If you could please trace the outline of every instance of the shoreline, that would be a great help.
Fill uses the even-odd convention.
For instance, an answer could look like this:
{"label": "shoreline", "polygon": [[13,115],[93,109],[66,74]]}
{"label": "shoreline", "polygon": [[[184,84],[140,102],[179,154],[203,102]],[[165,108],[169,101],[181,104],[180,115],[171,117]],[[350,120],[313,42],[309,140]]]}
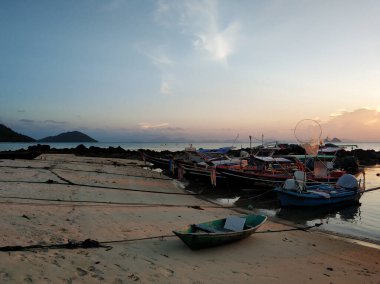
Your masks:
{"label": "shoreline", "polygon": [[[0,151],[0,158],[15,158],[28,159],[27,155],[34,158],[42,154],[74,154],[80,156],[103,157],[123,158],[132,159],[141,159],[141,152],[144,152],[154,156],[162,158],[171,157],[184,152],[184,149],[175,151],[167,150],[163,150],[159,151],[150,149],[125,149],[118,145],[117,147],[109,146],[108,148],[104,148],[96,146],[89,146],[88,148],[83,144],[79,144],[78,146],[71,148],[56,148],[52,147],[48,144],[39,144],[28,146],[27,149],[22,148],[15,150]],[[380,164],[380,151],[372,150],[368,149],[368,150],[358,148],[356,149],[339,151],[337,157],[341,159],[352,156],[356,157],[360,166],[375,166]],[[292,154],[304,154],[304,150],[297,144],[290,143],[281,145],[287,145],[287,148],[281,150],[277,153],[283,155]],[[233,150],[230,153],[238,157],[241,150],[250,151],[250,148],[244,148]],[[62,143],[62,145],[66,145],[68,143]]]}
{"label": "shoreline", "polygon": [[[210,202],[189,194],[174,181],[156,172],[144,170],[140,167],[143,163],[131,160],[108,158],[96,158],[50,154],[34,160],[1,160],[0,185],[1,202],[0,207],[3,216],[0,220],[0,246],[64,243],[68,240],[83,240],[88,238],[99,241],[125,240],[111,245],[113,249],[100,248],[54,249],[2,252],[0,278],[1,282],[32,283],[164,283],[251,283],[255,281],[262,283],[285,283],[289,282],[334,283],[378,283],[380,272],[380,252],[378,248],[368,247],[326,234],[314,229],[286,231],[294,227],[269,220],[252,237],[227,245],[193,252],[180,240],[172,235],[172,230],[180,229],[189,224],[212,220],[230,215],[239,215],[235,209],[210,206]],[[17,200],[17,196],[27,198],[50,199],[56,202]],[[154,236],[167,236],[162,238],[150,239]],[[103,202],[99,203],[83,203],[84,201]],[[268,233],[267,230],[282,232]],[[237,210],[247,213],[245,209]]]}
{"label": "shoreline", "polygon": [[[349,242],[362,245],[368,247],[374,248],[380,250],[380,241],[374,240],[369,238],[356,236],[348,234],[336,232],[329,230],[317,227],[312,229],[321,233],[339,238]],[[296,222],[288,220],[273,216],[267,216],[268,220],[272,222],[284,225],[295,228],[302,228],[303,225],[297,224]],[[244,214],[251,214],[254,213],[250,210],[245,209],[241,207],[232,207],[230,209],[239,213]],[[212,199],[205,197],[201,197],[201,199],[206,200],[211,203],[217,205],[222,206],[216,202]]]}

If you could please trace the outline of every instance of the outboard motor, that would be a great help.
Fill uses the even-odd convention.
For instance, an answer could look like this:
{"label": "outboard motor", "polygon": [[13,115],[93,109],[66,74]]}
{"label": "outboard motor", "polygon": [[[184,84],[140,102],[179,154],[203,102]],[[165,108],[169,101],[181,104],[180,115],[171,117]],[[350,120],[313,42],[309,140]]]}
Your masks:
{"label": "outboard motor", "polygon": [[336,184],[339,187],[350,190],[357,190],[359,186],[358,183],[358,181],[355,176],[354,176],[350,174],[343,174],[338,180]]}

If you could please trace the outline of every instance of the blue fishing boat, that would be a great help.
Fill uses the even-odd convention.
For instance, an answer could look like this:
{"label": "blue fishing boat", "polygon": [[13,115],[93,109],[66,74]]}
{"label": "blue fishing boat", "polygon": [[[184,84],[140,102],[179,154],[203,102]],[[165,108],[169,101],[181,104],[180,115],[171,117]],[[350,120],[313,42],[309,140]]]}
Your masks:
{"label": "blue fishing boat", "polygon": [[306,176],[301,172],[295,172],[295,178],[286,180],[283,186],[274,188],[282,207],[292,206],[301,207],[306,207],[327,206],[345,203],[352,204],[358,203],[360,198],[364,191],[360,187],[360,183],[354,175],[346,174],[339,178],[336,185],[327,184],[323,184],[308,186],[306,185],[305,180],[302,175]]}

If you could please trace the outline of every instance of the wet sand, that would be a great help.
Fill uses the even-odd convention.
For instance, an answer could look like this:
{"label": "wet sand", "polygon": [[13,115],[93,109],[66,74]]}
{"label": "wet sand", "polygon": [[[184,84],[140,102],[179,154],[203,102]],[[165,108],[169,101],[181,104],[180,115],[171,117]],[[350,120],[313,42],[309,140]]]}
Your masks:
{"label": "wet sand", "polygon": [[[314,229],[308,232],[302,230],[273,233],[259,233],[239,242],[224,246],[197,251],[193,251],[172,234],[172,230],[179,229],[189,224],[221,218],[231,215],[241,215],[243,211],[219,207],[184,190],[181,184],[158,173],[143,169],[139,161],[119,159],[78,157],[71,155],[45,155],[33,160],[0,160],[0,192],[1,232],[0,247],[11,246],[45,245],[90,239],[108,243],[113,248],[39,249],[27,251],[0,252],[0,282],[7,283],[250,283],[380,283],[380,249],[376,246],[370,247],[354,241],[326,234]],[[290,226],[269,219],[258,231],[290,229]]]}

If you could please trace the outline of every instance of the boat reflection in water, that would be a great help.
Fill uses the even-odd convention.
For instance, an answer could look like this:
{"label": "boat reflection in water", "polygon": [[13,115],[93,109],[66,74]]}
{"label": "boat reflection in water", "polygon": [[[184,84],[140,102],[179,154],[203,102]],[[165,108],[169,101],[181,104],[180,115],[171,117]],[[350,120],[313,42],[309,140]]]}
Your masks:
{"label": "boat reflection in water", "polygon": [[354,224],[361,223],[361,204],[338,204],[333,206],[309,208],[301,208],[287,207],[281,208],[276,196],[272,193],[268,193],[268,195],[260,198],[252,198],[252,196],[248,196],[243,194],[244,195],[227,198],[215,198],[214,200],[218,203],[224,206],[236,206],[240,208],[251,210],[256,214],[263,214],[270,217],[279,218],[296,224],[308,226],[313,225],[318,222],[322,222],[324,224],[319,228],[330,231],[336,231],[344,234],[349,235],[352,228],[350,225]]}
{"label": "boat reflection in water", "polygon": [[351,223],[360,222],[360,204],[350,205],[341,204],[327,207],[303,208],[302,209],[289,207],[279,209],[276,214],[276,217],[296,223],[300,224],[309,225],[314,222],[318,221],[322,221],[324,224],[329,222],[329,219],[333,218],[336,222],[340,220]]}

